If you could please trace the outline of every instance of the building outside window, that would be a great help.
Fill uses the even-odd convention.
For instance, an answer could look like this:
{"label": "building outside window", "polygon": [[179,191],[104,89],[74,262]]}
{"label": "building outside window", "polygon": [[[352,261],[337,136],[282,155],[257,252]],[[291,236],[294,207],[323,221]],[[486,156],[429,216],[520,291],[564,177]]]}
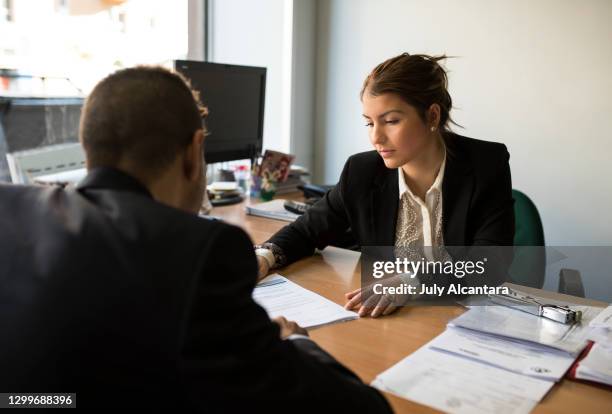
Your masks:
{"label": "building outside window", "polygon": [[[139,64],[160,64],[169,66],[172,59],[186,59],[188,50],[188,0],[0,0],[0,69],[5,76],[0,83],[0,94],[86,95],[101,78],[118,69]],[[34,76],[34,78],[14,78],[17,74]],[[41,81],[38,76],[48,77],[46,82]]]}

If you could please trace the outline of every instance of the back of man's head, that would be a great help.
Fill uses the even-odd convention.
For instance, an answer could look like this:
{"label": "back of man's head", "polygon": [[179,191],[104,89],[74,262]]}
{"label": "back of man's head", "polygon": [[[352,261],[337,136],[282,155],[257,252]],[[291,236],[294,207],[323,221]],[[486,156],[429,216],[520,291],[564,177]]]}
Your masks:
{"label": "back of man's head", "polygon": [[152,177],[164,170],[192,141],[195,132],[203,128],[202,119],[207,113],[188,83],[181,75],[161,67],[151,66],[140,66],[115,72],[98,83],[87,99],[81,115],[80,138],[86,153],[88,168],[105,167],[117,167],[121,165],[128,165],[142,177]]}

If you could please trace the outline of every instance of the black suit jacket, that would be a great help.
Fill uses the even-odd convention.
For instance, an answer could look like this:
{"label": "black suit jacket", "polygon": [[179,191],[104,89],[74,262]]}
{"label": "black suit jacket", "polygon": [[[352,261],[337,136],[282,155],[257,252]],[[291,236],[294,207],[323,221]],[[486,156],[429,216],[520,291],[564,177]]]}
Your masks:
{"label": "black suit jacket", "polygon": [[[273,236],[269,241],[282,249],[288,264],[313,253],[315,248],[322,249],[344,238],[346,231],[350,229],[359,246],[393,246],[399,203],[398,169],[387,169],[381,157],[375,150],[351,156],[346,162],[338,184],[331,190],[305,214]],[[509,155],[505,145],[449,134],[447,141],[447,158],[442,187],[443,207],[443,235],[445,246],[512,246],[514,234],[514,217]]]}
{"label": "black suit jacket", "polygon": [[209,412],[229,412],[298,410],[313,412],[323,401],[331,410],[364,409],[368,412],[389,412],[388,404],[377,391],[361,383],[359,379],[309,340],[279,340],[279,328],[251,298],[258,271],[250,239],[240,228],[202,218],[159,204],[138,181],[114,169],[92,170],[77,190],[0,185],[0,390],[4,392],[77,392],[77,406],[128,406],[197,408]]}

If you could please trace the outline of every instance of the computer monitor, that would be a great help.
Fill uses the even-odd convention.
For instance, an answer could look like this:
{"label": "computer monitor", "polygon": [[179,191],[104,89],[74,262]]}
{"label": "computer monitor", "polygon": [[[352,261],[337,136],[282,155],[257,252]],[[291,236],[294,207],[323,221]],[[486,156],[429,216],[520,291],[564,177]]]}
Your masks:
{"label": "computer monitor", "polygon": [[209,134],[205,142],[205,158],[208,163],[223,162],[244,159],[253,159],[261,153],[262,145],[265,96],[266,68],[181,60],[176,60],[174,64],[175,70],[182,74],[191,81],[192,87],[199,92],[202,101],[209,109],[209,115],[205,122]]}

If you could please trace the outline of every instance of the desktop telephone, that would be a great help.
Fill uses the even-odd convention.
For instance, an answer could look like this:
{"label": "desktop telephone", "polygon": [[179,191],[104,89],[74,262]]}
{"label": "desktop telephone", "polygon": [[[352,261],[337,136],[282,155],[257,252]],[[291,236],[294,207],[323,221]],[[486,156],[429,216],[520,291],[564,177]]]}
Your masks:
{"label": "desktop telephone", "polygon": [[306,202],[300,202],[296,201],[288,200],[284,202],[284,207],[286,210],[296,214],[302,215],[314,204],[326,194],[333,186],[329,185],[320,185],[304,184],[297,187],[303,192]]}
{"label": "desktop telephone", "polygon": [[330,190],[335,186],[331,185],[322,185],[305,184],[297,187],[304,193],[304,197],[308,199],[311,198],[321,198]]}
{"label": "desktop telephone", "polygon": [[[306,202],[302,203],[288,200],[284,204],[285,209],[294,213],[302,215],[314,204],[318,201],[330,190],[335,186],[331,185],[318,185],[306,184],[297,187],[303,191]],[[360,247],[350,228],[342,234],[337,235],[335,239],[330,242],[330,245],[333,246],[352,250],[359,251]]]}

